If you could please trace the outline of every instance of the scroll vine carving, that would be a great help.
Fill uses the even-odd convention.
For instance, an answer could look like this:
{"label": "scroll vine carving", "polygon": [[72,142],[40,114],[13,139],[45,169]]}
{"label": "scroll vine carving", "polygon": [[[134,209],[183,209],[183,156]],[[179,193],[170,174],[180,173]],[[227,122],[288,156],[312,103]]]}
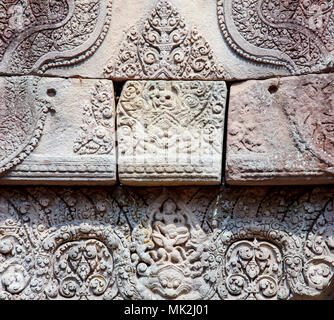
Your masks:
{"label": "scroll vine carving", "polygon": [[289,299],[293,297],[318,296],[331,284],[334,271],[334,243],[333,239],[334,217],[334,192],[332,188],[201,188],[136,189],[115,187],[102,189],[90,188],[40,188],[0,189],[0,298],[6,299]]}
{"label": "scroll vine carving", "polygon": [[83,0],[74,0],[20,1],[16,0],[3,2],[0,6],[0,72],[27,73],[33,71],[44,73],[47,69],[75,64],[91,56],[101,44],[109,27],[111,10],[111,1]]}
{"label": "scroll vine carving", "polygon": [[252,242],[243,240],[238,242],[233,243],[226,253],[226,272],[227,276],[226,281],[227,292],[232,296],[243,299],[261,299],[261,295],[266,298],[276,297],[279,286],[279,283],[282,277],[283,272],[282,263],[282,258],[280,250],[269,242],[258,242],[256,239]]}
{"label": "scroll vine carving", "polygon": [[286,68],[289,73],[305,73],[328,69],[333,67],[334,38],[332,28],[334,19],[333,10],[333,1],[296,1],[292,0],[286,1],[252,0],[246,1],[232,0],[234,1],[217,0],[218,17],[223,35],[229,45],[242,57],[260,63],[275,65]]}
{"label": "scroll vine carving", "polygon": [[[40,98],[37,92],[38,84],[38,78],[33,79],[29,77],[7,77],[2,79],[3,84],[3,88],[0,99],[0,138],[1,142],[0,151],[0,174],[10,169],[25,159],[35,148],[41,136],[47,112],[52,105],[44,99]],[[32,88],[31,92],[28,88]]]}
{"label": "scroll vine carving", "polygon": [[121,45],[119,51],[116,61],[112,60],[105,68],[105,75],[111,77],[133,79],[137,78],[144,79],[225,79],[227,75],[223,68],[214,61],[213,53],[208,43],[198,32],[195,28],[189,29],[177,9],[172,6],[168,1],[159,1],[149,17],[145,21],[142,26],[133,26],[128,32],[124,41]]}

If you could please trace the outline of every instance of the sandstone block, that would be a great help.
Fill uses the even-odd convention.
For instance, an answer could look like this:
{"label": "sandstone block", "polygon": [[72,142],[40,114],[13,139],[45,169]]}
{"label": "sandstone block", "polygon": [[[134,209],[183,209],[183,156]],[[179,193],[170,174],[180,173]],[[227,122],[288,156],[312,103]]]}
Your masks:
{"label": "sandstone block", "polygon": [[115,136],[115,130],[114,126],[115,116],[113,85],[110,80],[93,80],[69,79],[28,76],[0,77],[0,183],[81,183],[115,183],[116,179]]}
{"label": "sandstone block", "polygon": [[224,82],[202,81],[159,81],[128,81],[123,90],[117,106],[118,171],[121,183],[133,185],[158,185],[199,184],[219,184],[221,180],[223,138],[226,95],[226,86]]}
{"label": "sandstone block", "polygon": [[323,75],[309,75],[263,80],[248,81],[238,84],[232,85],[231,89],[228,121],[226,181],[231,184],[297,184],[334,183],[334,138],[333,133],[334,111],[334,74],[325,74]]}
{"label": "sandstone block", "polygon": [[190,2],[182,0],[157,1],[139,0],[51,0],[35,1],[11,1],[1,4],[0,11],[1,15],[0,74],[24,74],[37,73],[64,77],[77,76],[95,78],[107,77],[113,79],[179,79],[219,80],[246,79],[324,71],[333,67],[333,58],[334,36],[331,26],[334,18],[333,5],[330,1],[323,4],[310,2],[274,2],[267,0],[222,0],[210,1],[194,0]]}

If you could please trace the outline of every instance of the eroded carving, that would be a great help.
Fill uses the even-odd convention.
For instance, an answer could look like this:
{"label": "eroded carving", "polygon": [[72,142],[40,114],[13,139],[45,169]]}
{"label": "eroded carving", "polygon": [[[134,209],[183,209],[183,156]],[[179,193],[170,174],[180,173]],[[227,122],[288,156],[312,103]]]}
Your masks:
{"label": "eroded carving", "polygon": [[292,133],[301,150],[308,150],[317,158],[329,166],[334,166],[334,102],[333,89],[334,91],[333,77],[329,76],[315,75],[311,77],[302,77],[299,81],[295,81],[298,89],[298,95],[295,90],[288,94],[291,98],[290,103],[284,105],[285,111],[288,116],[289,121],[292,127]]}
{"label": "eroded carving", "polygon": [[114,116],[115,112],[114,105],[114,97],[112,84],[107,84],[100,81],[95,86],[91,98],[91,105],[85,105],[83,109],[83,123],[81,127],[81,131],[79,137],[75,140],[73,148],[74,152],[81,155],[90,154],[109,154],[114,148],[114,140],[115,120]]}
{"label": "eroded carving", "polygon": [[208,43],[198,32],[195,28],[189,28],[177,9],[172,6],[168,1],[159,1],[149,16],[142,25],[132,27],[128,32],[125,39],[121,45],[116,62],[113,58],[105,69],[105,75],[109,77],[133,79],[207,79],[224,79],[228,76],[221,66],[216,64],[212,51]]}
{"label": "eroded carving", "polygon": [[224,82],[206,82],[156,81],[133,81],[127,83],[123,91],[117,107],[117,120],[119,145],[120,173],[120,178],[124,180],[132,180],[139,174],[142,179],[147,181],[159,179],[179,180],[181,183],[183,176],[185,181],[192,180],[220,181],[221,163],[221,154],[224,119],[224,113],[226,94],[226,87]]}

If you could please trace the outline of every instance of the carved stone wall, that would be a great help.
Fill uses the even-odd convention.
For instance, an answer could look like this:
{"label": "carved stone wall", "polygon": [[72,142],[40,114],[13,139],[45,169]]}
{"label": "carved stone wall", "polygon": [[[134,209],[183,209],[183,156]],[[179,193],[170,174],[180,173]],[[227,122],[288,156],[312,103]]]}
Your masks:
{"label": "carved stone wall", "polygon": [[95,188],[26,187],[22,188],[1,189],[0,204],[0,257],[1,261],[0,278],[1,287],[0,296],[4,299],[203,299],[286,299],[294,297],[318,297],[329,285],[333,275],[334,252],[333,231],[334,225],[333,214],[334,188],[283,188],[279,187],[245,188],[200,187],[176,188],[133,188],[127,187]]}
{"label": "carved stone wall", "polygon": [[0,299],[9,300],[247,300],[334,299],[334,250],[334,58],[334,2],[330,0],[63,0],[2,0],[0,4]]}

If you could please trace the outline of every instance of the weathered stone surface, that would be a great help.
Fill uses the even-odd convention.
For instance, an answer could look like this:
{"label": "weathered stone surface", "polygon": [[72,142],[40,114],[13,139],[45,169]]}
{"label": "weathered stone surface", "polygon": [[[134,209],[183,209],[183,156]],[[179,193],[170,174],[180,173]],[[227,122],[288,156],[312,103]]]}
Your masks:
{"label": "weathered stone surface", "polygon": [[247,299],[302,299],[310,297],[320,299],[331,298],[334,256],[333,230],[334,226],[334,188],[284,188],[280,187],[244,188],[203,187],[179,188],[131,188],[127,187],[91,188],[28,187],[24,188],[0,188],[0,298],[5,299],[107,299],[220,299],[224,300]]}
{"label": "weathered stone surface", "polygon": [[223,36],[234,51],[239,55],[253,62],[285,68],[290,73],[294,74],[314,72],[333,68],[334,54],[334,36],[333,29],[334,17],[332,1],[297,1],[291,0],[287,1],[275,0],[217,0],[218,17]]}
{"label": "weathered stone surface", "polygon": [[120,182],[129,185],[161,185],[204,184],[221,184],[223,138],[226,94],[226,86],[224,82],[202,81],[162,81],[128,81],[123,89],[117,107],[118,167]]}
{"label": "weathered stone surface", "polygon": [[95,182],[112,183],[116,182],[115,133],[115,106],[112,80],[91,80],[69,79],[26,76],[0,78],[0,171],[1,176],[0,183],[63,183],[78,182],[91,183]]}
{"label": "weathered stone surface", "polygon": [[111,77],[115,79],[175,79],[179,80],[190,79],[208,80],[243,79],[277,75],[288,74],[287,70],[259,64],[251,64],[243,58],[234,53],[222,35],[217,12],[217,1],[208,1],[196,0],[189,2],[181,0],[159,1],[152,2],[143,0],[114,0],[111,26],[109,34],[112,34],[112,39],[107,40],[110,54],[108,62],[104,64],[104,76]]}
{"label": "weathered stone surface", "polygon": [[144,19],[130,28],[120,47],[117,58],[111,60],[106,67],[105,72],[106,76],[123,79],[135,78],[140,79],[219,79],[228,77],[222,66],[217,64],[209,44],[197,30],[195,27],[189,27],[177,8],[173,6],[171,2],[165,1],[159,1],[156,6]]}
{"label": "weathered stone surface", "polygon": [[232,85],[230,98],[227,143],[227,157],[226,179],[229,184],[283,184],[334,183],[334,138],[333,134],[334,112],[334,96],[333,73],[324,75],[311,75],[263,80],[264,81],[248,81],[243,83]]}
{"label": "weathered stone surface", "polygon": [[20,74],[37,73],[49,75],[70,77],[75,76],[94,78],[108,77],[113,79],[206,79],[211,80],[258,77],[287,73],[284,69],[278,70],[260,65],[252,65],[232,52],[222,37],[217,17],[216,1],[206,2],[195,0],[190,3],[180,0],[163,1],[131,0],[51,0],[43,1],[35,0],[28,2],[13,1],[1,5],[0,10],[2,18],[0,36],[0,74]]}
{"label": "weathered stone surface", "polygon": [[0,74],[21,74],[36,73],[66,77],[75,76],[95,78],[108,77],[113,79],[201,79],[215,80],[230,79],[246,79],[320,71],[324,71],[333,67],[333,3],[328,1],[319,2],[313,1],[300,2],[290,1],[249,0],[245,2],[240,0],[193,1],[175,0],[150,1],[146,0],[44,0],[22,1],[14,0],[1,4],[0,10],[1,17],[0,34]]}
{"label": "weathered stone surface", "polygon": [[11,1],[3,1],[0,5],[0,73],[25,74],[33,72],[44,73],[50,69],[74,65],[85,60],[93,55],[104,39],[110,24],[111,6],[111,0],[38,0],[24,1],[15,0]]}

